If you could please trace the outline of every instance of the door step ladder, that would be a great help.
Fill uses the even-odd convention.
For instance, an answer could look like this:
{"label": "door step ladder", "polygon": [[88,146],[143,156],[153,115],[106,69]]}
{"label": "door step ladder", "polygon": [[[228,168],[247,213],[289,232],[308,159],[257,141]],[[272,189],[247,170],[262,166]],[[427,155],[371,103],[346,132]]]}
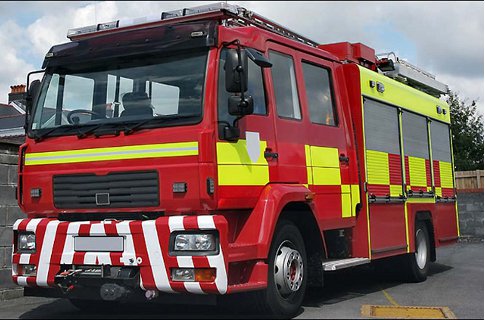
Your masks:
{"label": "door step ladder", "polygon": [[326,260],[323,264],[324,271],[334,271],[342,269],[356,266],[369,263],[371,262],[371,260],[367,258],[348,258],[348,259]]}

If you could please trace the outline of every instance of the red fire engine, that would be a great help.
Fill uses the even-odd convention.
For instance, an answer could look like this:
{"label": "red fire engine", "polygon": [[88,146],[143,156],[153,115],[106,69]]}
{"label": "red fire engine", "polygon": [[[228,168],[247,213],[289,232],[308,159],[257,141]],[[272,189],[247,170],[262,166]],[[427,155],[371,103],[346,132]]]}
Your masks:
{"label": "red fire engine", "polygon": [[391,257],[401,260],[400,271],[408,281],[424,281],[438,246],[455,243],[459,235],[450,130],[449,106],[437,97],[448,89],[431,75],[392,55],[376,56],[374,50],[362,44],[341,43],[320,45],[255,13],[235,5],[222,3],[170,12],[142,19],[116,21],[68,31],[71,42],[52,47],[44,59],[42,81],[33,81],[29,87],[26,143],[20,147],[18,203],[28,217],[14,224],[13,281],[25,288],[25,295],[68,297],[76,306],[134,301],[139,298],[169,301],[173,299],[213,299],[238,292],[255,301],[261,312],[288,316],[297,313],[308,286],[322,286],[325,273]]}

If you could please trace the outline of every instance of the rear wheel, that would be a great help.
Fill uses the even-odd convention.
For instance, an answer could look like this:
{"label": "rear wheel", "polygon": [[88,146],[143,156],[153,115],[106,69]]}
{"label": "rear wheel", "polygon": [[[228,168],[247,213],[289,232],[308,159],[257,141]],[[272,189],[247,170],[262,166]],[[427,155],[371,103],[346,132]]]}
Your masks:
{"label": "rear wheel", "polygon": [[307,261],[306,252],[303,239],[299,230],[292,222],[284,220],[278,223],[269,253],[268,270],[268,285],[266,290],[257,292],[253,294],[254,301],[261,313],[276,316],[290,317],[295,315],[300,308],[304,297],[307,283]]}
{"label": "rear wheel", "polygon": [[429,234],[425,222],[417,221],[415,229],[415,253],[408,254],[406,257],[407,259],[407,277],[409,281],[414,282],[421,282],[426,280],[428,274],[430,261],[430,254],[431,252]]}

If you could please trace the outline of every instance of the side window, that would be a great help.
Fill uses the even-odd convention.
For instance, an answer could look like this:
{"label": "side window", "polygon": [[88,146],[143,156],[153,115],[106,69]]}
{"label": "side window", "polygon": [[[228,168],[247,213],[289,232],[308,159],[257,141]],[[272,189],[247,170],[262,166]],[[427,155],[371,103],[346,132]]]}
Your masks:
{"label": "side window", "polygon": [[[267,113],[265,90],[263,79],[263,70],[258,66],[249,58],[248,65],[248,89],[247,94],[251,95],[253,99],[254,109],[254,114],[259,115],[266,115]],[[219,65],[218,90],[218,117],[219,121],[228,122],[232,124],[232,121],[237,117],[229,115],[228,110],[228,98],[232,95],[225,90],[225,69],[226,49],[222,50]]]}
{"label": "side window", "polygon": [[433,121],[431,124],[431,141],[433,160],[447,162],[451,163],[451,153],[450,140],[449,129],[448,125],[439,122]]}
{"label": "side window", "polygon": [[307,100],[311,122],[321,124],[335,126],[336,122],[332,96],[332,91],[330,87],[330,80],[329,71],[325,68],[316,66],[312,64],[303,62],[302,64]]}
{"label": "side window", "polygon": [[271,51],[269,58],[273,65],[271,69],[277,112],[280,117],[296,119],[301,119],[301,114],[298,95],[294,63],[291,56],[286,55]]}

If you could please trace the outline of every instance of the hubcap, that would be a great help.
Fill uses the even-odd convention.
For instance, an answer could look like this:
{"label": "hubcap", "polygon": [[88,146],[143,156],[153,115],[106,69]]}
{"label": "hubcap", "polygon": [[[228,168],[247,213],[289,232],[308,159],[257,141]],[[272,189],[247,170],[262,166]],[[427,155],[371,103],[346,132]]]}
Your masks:
{"label": "hubcap", "polygon": [[424,269],[425,266],[427,261],[427,253],[428,255],[426,240],[424,232],[420,229],[419,228],[416,232],[416,250],[415,254],[416,262],[418,266],[420,269]]}
{"label": "hubcap", "polygon": [[292,248],[294,246],[290,241],[286,241],[281,244],[276,253],[275,261],[274,274],[275,283],[279,292],[282,297],[286,297],[292,293],[296,292],[300,289],[303,279],[304,269],[302,257],[298,251]]}

